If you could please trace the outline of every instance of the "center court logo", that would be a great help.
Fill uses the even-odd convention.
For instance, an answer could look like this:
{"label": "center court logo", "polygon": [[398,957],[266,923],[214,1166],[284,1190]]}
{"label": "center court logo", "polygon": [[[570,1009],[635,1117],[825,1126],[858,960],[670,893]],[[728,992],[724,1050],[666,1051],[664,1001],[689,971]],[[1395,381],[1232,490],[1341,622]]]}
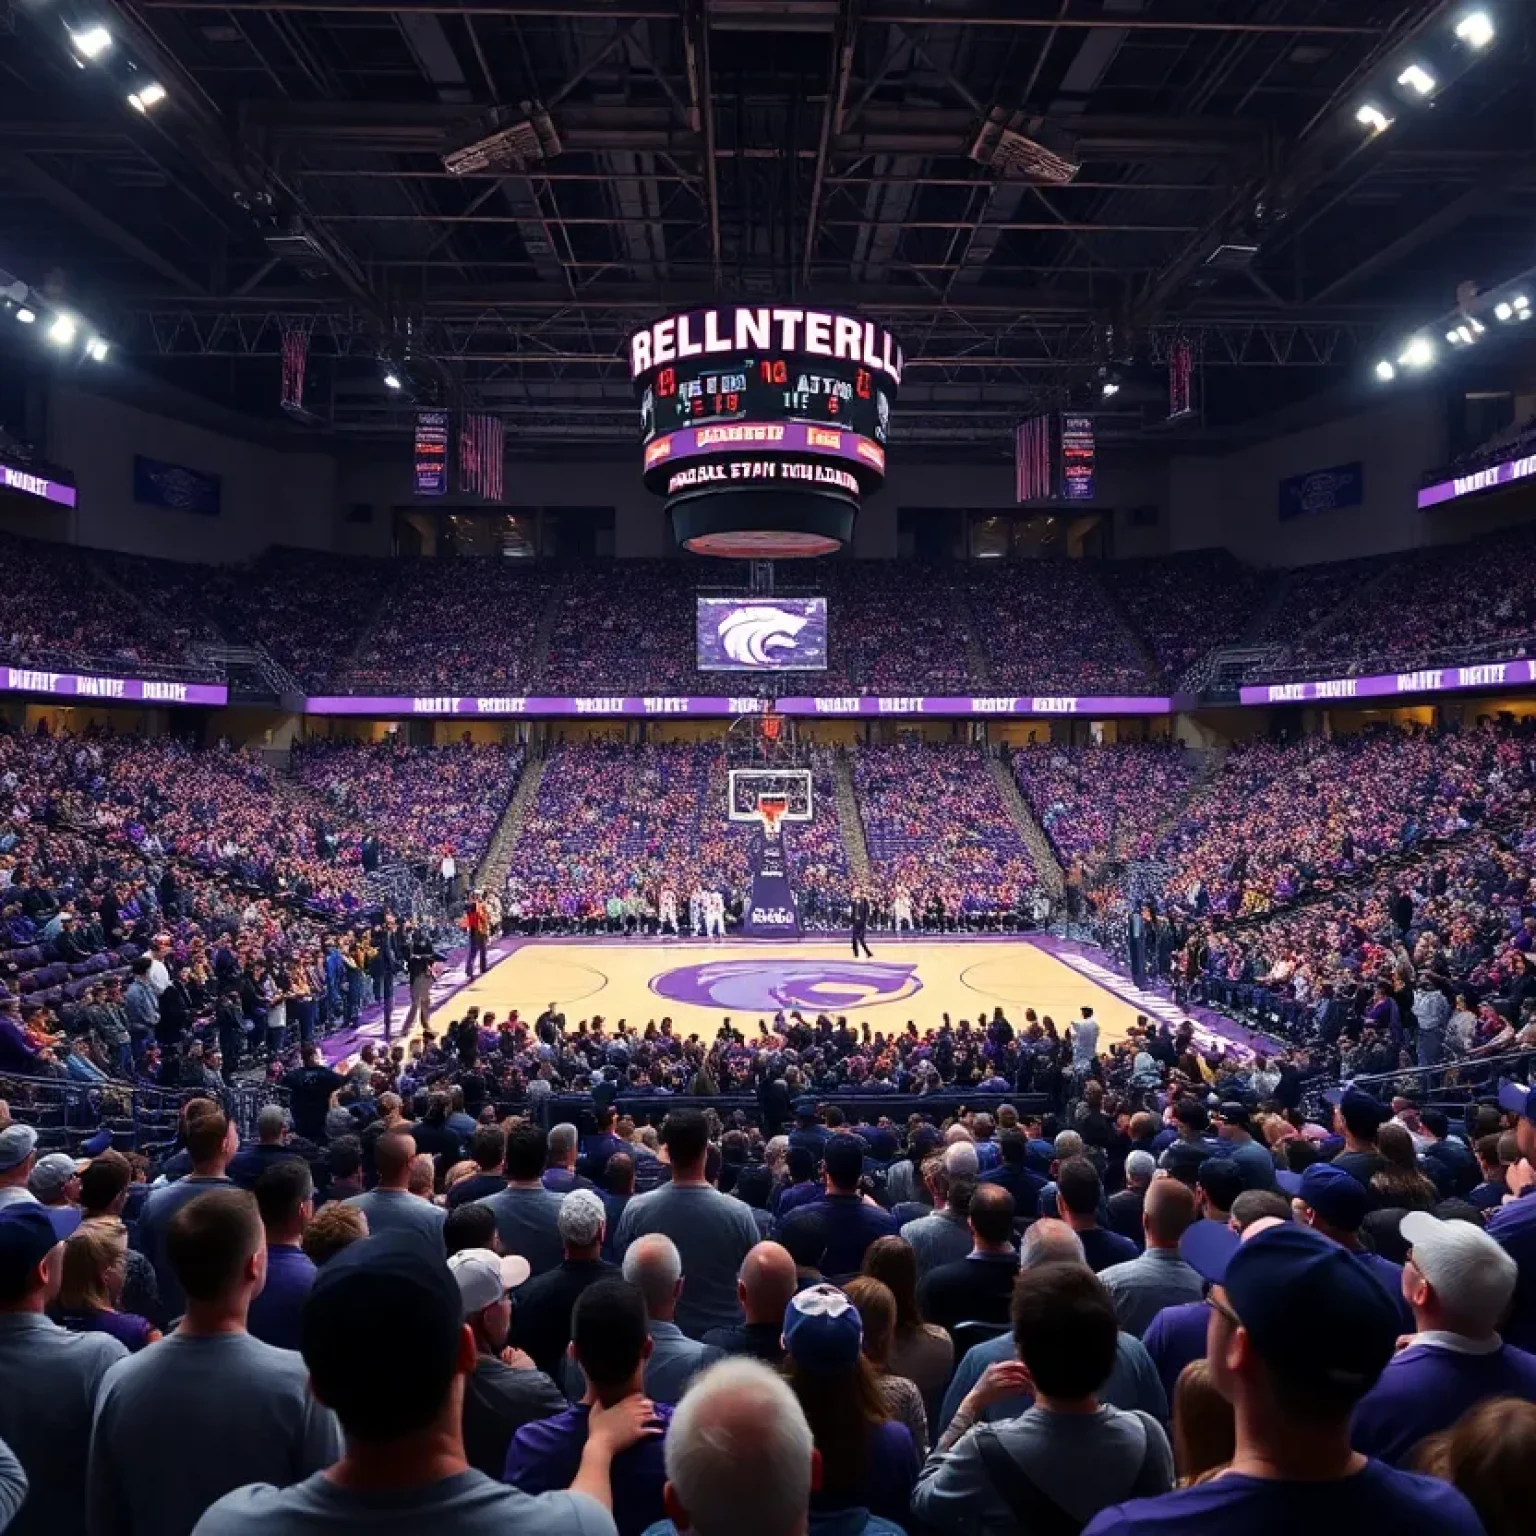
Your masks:
{"label": "center court logo", "polygon": [[739,666],[763,668],[783,665],[782,653],[794,651],[797,638],[809,621],[808,616],[767,605],[752,605],[737,609],[724,617],[717,627],[717,637],[727,657]]}
{"label": "center court logo", "polygon": [[681,967],[652,978],[651,990],[672,1002],[734,1010],[767,1012],[781,1009],[835,1012],[884,1004],[910,997],[921,989],[915,964],[741,959]]}

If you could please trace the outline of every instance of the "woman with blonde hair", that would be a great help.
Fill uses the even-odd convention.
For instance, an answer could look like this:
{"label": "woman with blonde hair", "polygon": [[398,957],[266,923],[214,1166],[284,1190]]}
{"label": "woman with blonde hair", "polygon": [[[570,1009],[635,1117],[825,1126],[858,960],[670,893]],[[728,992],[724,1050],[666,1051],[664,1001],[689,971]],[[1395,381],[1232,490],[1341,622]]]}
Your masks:
{"label": "woman with blonde hair", "polygon": [[1216,1389],[1207,1360],[1199,1358],[1184,1367],[1176,1384],[1172,1411],[1174,1460],[1178,1487],[1185,1488],[1208,1480],[1230,1463],[1235,1452],[1235,1417],[1233,1407]]}
{"label": "woman with blonde hair", "polygon": [[65,1242],[60,1290],[52,1311],[54,1321],[73,1332],[106,1332],[135,1353],[162,1336],[145,1317],[117,1311],[127,1273],[128,1239],[126,1227],[119,1221],[97,1220],[83,1223]]}
{"label": "woman with blonde hair", "polygon": [[860,1275],[844,1285],[843,1290],[858,1311],[863,1323],[863,1355],[875,1371],[879,1388],[891,1418],[905,1425],[912,1437],[919,1459],[926,1457],[929,1446],[928,1420],[921,1394],[912,1379],[889,1372],[889,1356],[894,1343],[896,1324],[896,1303],[891,1291],[881,1280]]}

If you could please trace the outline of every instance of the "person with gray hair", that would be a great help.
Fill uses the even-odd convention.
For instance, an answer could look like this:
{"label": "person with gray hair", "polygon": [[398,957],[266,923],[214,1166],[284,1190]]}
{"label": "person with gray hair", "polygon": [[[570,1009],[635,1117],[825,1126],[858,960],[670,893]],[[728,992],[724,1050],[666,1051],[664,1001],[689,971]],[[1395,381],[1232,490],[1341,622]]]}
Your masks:
{"label": "person with gray hair", "polygon": [[1144,1246],[1143,1225],[1143,1212],[1147,1191],[1156,1170],[1156,1159],[1146,1150],[1135,1150],[1128,1154],[1125,1161],[1126,1187],[1108,1198],[1108,1229],[1133,1241],[1139,1249]]}
{"label": "person with gray hair", "polygon": [[577,1127],[570,1123],[559,1123],[550,1128],[547,1139],[547,1165],[542,1177],[543,1188],[558,1194],[565,1194],[576,1189],[595,1190],[592,1182],[576,1172],[579,1149],[579,1135]]}
{"label": "person with gray hair", "polygon": [[652,1348],[644,1369],[644,1391],[654,1402],[679,1403],[695,1374],[722,1357],[722,1351],[686,1337],[675,1322],[677,1305],[685,1284],[679,1250],[669,1237],[658,1233],[639,1237],[624,1254],[622,1276],[639,1290],[645,1302]]}
{"label": "person with gray hair", "polygon": [[578,1297],[600,1279],[617,1277],[617,1267],[600,1259],[604,1239],[606,1211],[600,1196],[593,1191],[574,1190],[561,1199],[556,1221],[564,1255],[561,1264],[524,1282],[515,1292],[511,1338],[514,1345],[529,1353],[536,1366],[568,1389],[577,1384],[575,1369],[565,1357],[571,1338],[571,1317]]}
{"label": "person with gray hair", "polygon": [[[1139,1340],[1122,1331],[1118,1336],[1115,1365],[1098,1395],[1100,1403],[1121,1409],[1145,1411],[1166,1426],[1169,1415],[1168,1397],[1149,1353]],[[936,1436],[953,1421],[962,1401],[978,1383],[989,1365],[1017,1358],[1011,1334],[1007,1333],[971,1348],[960,1361],[944,1399],[942,1409],[932,1426]],[[1041,1218],[1026,1229],[1020,1250],[1021,1273],[1056,1263],[1086,1265],[1081,1240],[1068,1224],[1055,1218]],[[1015,1417],[1031,1405],[1033,1398],[1025,1392],[1002,1397],[982,1410],[981,1419],[988,1423]]]}
{"label": "person with gray hair", "polygon": [[816,1457],[812,1433],[795,1393],[780,1376],[756,1360],[732,1358],[713,1365],[696,1379],[688,1396],[673,1415],[666,1438],[663,1500],[669,1520],[652,1530],[659,1536],[676,1536],[683,1530],[694,1536],[806,1536]]}
{"label": "person with gray hair", "polygon": [[303,1152],[297,1147],[289,1144],[290,1120],[288,1112],[281,1104],[268,1104],[259,1111],[256,1122],[257,1142],[239,1151],[231,1160],[226,1171],[228,1177],[239,1187],[253,1191],[260,1175],[275,1163],[285,1160],[305,1161]]}
{"label": "person with gray hair", "polygon": [[1519,1265],[1490,1234],[1473,1222],[1456,1219],[1443,1221],[1426,1211],[1404,1214],[1398,1230],[1410,1247],[1400,1290],[1413,1312],[1415,1327],[1355,1410],[1351,1439],[1354,1450],[1402,1466],[1423,1439],[1451,1427],[1467,1410],[1490,1398],[1509,1397],[1536,1402],[1536,1356],[1505,1343],[1497,1331],[1509,1308],[1519,1276]]}

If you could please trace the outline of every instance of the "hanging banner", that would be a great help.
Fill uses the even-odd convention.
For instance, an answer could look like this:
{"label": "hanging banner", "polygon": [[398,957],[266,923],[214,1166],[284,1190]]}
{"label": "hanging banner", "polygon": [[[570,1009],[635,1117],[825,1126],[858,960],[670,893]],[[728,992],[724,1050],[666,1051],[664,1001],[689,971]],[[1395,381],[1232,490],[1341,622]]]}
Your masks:
{"label": "hanging banner", "polygon": [[1282,479],[1278,487],[1278,517],[1282,521],[1323,514],[1363,503],[1363,460],[1353,462]]}
{"label": "hanging banner", "polygon": [[1094,423],[1092,417],[1064,414],[1061,419],[1061,470],[1062,498],[1068,500],[1093,500],[1095,493],[1095,444]]}
{"label": "hanging banner", "polygon": [[449,417],[446,411],[418,411],[414,452],[415,494],[420,497],[438,497],[448,493],[448,459]]}

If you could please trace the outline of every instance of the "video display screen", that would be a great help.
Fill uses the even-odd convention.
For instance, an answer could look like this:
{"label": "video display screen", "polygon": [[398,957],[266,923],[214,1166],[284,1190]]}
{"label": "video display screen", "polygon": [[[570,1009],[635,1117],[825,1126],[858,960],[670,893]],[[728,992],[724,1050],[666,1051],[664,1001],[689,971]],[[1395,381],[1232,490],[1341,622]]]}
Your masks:
{"label": "video display screen", "polygon": [[825,670],[827,666],[828,611],[825,597],[795,598],[766,597],[760,598],[698,598],[696,662],[699,671],[762,672]]}

